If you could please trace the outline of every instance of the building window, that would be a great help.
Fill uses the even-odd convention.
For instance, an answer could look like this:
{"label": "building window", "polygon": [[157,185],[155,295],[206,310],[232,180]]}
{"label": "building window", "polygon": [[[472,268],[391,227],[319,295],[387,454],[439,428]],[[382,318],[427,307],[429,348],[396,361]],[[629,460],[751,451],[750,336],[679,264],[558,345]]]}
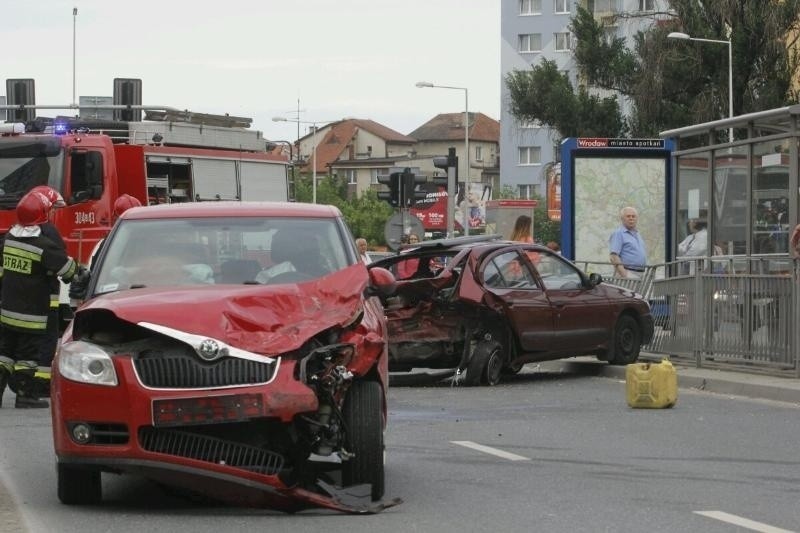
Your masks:
{"label": "building window", "polygon": [[346,169],[345,172],[345,176],[347,180],[347,183],[351,185],[356,185],[357,183],[357,170],[353,169]]}
{"label": "building window", "polygon": [[518,184],[518,197],[521,199],[533,199],[534,195],[535,195],[536,191],[535,187],[531,184]]}
{"label": "building window", "polygon": [[655,0],[639,0],[639,11],[654,11],[655,9]]}
{"label": "building window", "polygon": [[555,34],[555,51],[571,51],[571,34],[568,32],[560,32]]}
{"label": "building window", "polygon": [[529,165],[537,165],[541,163],[541,148],[538,146],[522,146],[518,148],[519,155],[518,160],[518,164],[522,166]]}
{"label": "building window", "polygon": [[482,146],[478,145],[479,146],[475,146],[475,160],[477,161],[481,161],[483,160],[482,153]]}
{"label": "building window", "polygon": [[595,14],[601,13],[616,12],[618,11],[617,6],[619,0],[589,0],[589,11]]}
{"label": "building window", "polygon": [[519,122],[519,128],[522,129],[538,129],[542,128],[542,125],[540,121],[536,120],[532,121]]}
{"label": "building window", "polygon": [[534,52],[539,52],[541,49],[541,34],[520,34],[519,37],[519,52],[527,53]]}
{"label": "building window", "polygon": [[569,0],[555,0],[555,8],[554,10],[556,14],[570,13]]}
{"label": "building window", "polygon": [[371,169],[370,172],[370,184],[373,185],[377,185],[379,184],[378,179],[378,173],[379,175],[378,169]]}
{"label": "building window", "polygon": [[541,14],[541,0],[519,0],[519,15],[528,15]]}

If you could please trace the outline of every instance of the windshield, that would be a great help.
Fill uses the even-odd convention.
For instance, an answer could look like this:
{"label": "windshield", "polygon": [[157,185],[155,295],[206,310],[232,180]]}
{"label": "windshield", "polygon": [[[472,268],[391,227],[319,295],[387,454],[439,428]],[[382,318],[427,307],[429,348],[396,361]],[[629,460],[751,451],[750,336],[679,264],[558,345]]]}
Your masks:
{"label": "windshield", "polygon": [[57,139],[50,139],[45,138],[33,140],[27,139],[23,140],[15,139],[0,142],[0,208],[15,208],[20,197],[36,185],[50,185],[57,190],[61,189],[63,162],[63,152]]}
{"label": "windshield", "polygon": [[316,219],[245,217],[236,218],[211,217],[187,219],[122,220],[107,241],[95,278],[95,294],[131,288],[171,285],[237,284],[264,284],[295,283],[315,279],[345,268],[355,260],[345,235],[336,219]]}

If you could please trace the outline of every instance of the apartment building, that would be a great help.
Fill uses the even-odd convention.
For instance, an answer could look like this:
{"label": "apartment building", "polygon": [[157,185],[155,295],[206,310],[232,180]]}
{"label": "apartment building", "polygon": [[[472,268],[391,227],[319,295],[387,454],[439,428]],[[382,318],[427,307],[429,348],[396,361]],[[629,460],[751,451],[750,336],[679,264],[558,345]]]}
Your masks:
{"label": "apartment building", "polygon": [[[635,33],[650,26],[661,11],[666,10],[667,0],[501,0],[501,106],[500,157],[503,166],[499,183],[513,187],[521,198],[529,198],[534,194],[543,194],[545,174],[549,164],[557,160],[560,134],[536,123],[522,123],[509,114],[509,93],[505,85],[505,77],[514,70],[527,70],[544,59],[555,61],[559,69],[568,74],[574,86],[578,83],[575,61],[572,53],[574,37],[568,28],[579,4],[587,9],[607,25],[609,33],[630,40]],[[624,13],[638,15],[631,17],[616,17]],[[627,107],[627,102],[621,102],[623,113]]]}

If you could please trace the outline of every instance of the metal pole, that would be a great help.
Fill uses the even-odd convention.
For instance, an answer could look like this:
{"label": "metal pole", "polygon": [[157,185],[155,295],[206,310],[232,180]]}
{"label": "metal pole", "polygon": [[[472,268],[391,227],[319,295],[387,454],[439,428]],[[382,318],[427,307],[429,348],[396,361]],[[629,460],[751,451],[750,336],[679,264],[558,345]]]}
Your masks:
{"label": "metal pole", "polygon": [[[732,40],[729,39],[727,42],[728,46],[728,54],[729,70],[728,74],[729,90],[729,118],[734,118],[733,101],[733,79],[732,56]],[[734,137],[733,129],[732,125],[729,129],[729,142],[733,143]]]}
{"label": "metal pole", "polygon": [[469,141],[469,127],[468,94],[468,89],[464,87],[465,97],[465,158],[465,205],[466,209],[463,210],[464,234],[467,237],[470,233],[469,229],[470,213],[470,204],[469,200],[470,186],[470,164]]}
{"label": "metal pole", "polygon": [[73,7],[73,84],[72,101],[73,105],[77,105],[76,94],[76,20],[78,12],[77,7]]}
{"label": "metal pole", "polygon": [[316,123],[312,123],[312,141],[313,145],[312,152],[312,203],[317,204],[317,189],[316,166],[317,168],[316,155],[317,147],[316,134],[317,132]]}

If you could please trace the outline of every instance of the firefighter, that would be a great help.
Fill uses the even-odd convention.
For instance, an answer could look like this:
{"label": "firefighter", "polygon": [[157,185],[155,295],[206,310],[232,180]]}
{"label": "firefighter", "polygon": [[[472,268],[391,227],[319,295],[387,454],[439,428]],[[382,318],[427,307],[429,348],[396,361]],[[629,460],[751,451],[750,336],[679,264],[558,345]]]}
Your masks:
{"label": "firefighter", "polygon": [[[112,223],[116,221],[124,212],[133,207],[138,207],[142,205],[138,199],[128,194],[123,194],[116,199],[113,208],[113,218]],[[103,237],[95,246],[90,256],[89,269],[91,271],[100,252],[105,241]]]}
{"label": "firefighter", "polygon": [[[60,296],[61,285],[56,277],[52,277],[50,281],[51,285],[50,300],[46,334],[42,341],[39,362],[42,374],[46,374],[49,381],[51,363],[58,345],[61,319],[60,310]],[[44,185],[33,187],[30,192],[38,192],[44,195],[51,204],[48,221],[40,225],[42,235],[50,239],[66,254],[66,246],[56,227],[52,222],[52,215],[55,209],[63,207],[67,204],[60,193],[51,187]]]}
{"label": "firefighter", "polygon": [[42,397],[48,395],[49,379],[40,370],[41,345],[46,335],[52,278],[60,277],[64,282],[69,282],[75,275],[78,269],[76,262],[71,258],[49,238],[43,235],[40,225],[47,222],[52,205],[45,195],[38,192],[28,192],[19,202],[16,209],[17,222],[6,235],[3,247],[3,264],[0,270],[1,295],[0,302],[0,326],[2,330],[0,337],[0,391],[5,389],[6,383],[16,394],[15,408],[46,408],[50,404]]}

